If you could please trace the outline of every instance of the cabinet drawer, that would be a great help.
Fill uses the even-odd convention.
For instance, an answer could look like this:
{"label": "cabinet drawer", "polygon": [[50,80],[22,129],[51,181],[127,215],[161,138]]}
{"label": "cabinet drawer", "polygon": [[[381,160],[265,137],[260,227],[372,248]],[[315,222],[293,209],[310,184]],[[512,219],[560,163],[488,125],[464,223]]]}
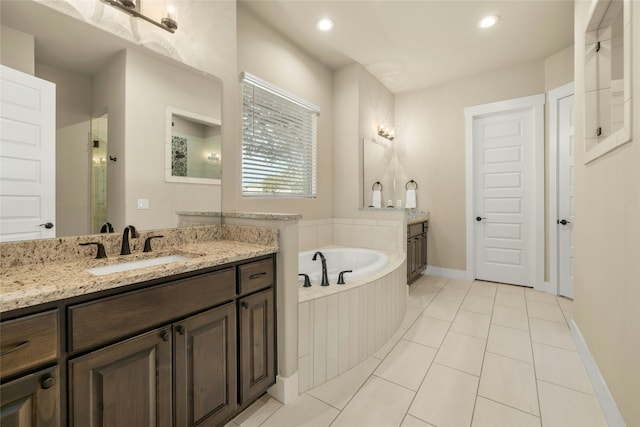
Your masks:
{"label": "cabinet drawer", "polygon": [[424,227],[425,223],[420,223],[412,224],[408,225],[408,238],[414,237],[418,235],[422,234],[425,229]]}
{"label": "cabinet drawer", "polygon": [[235,295],[235,276],[233,267],[224,270],[158,285],[148,288],[69,307],[68,311],[70,328],[69,341],[69,350],[74,351],[89,348],[140,332],[161,325],[232,299]]}
{"label": "cabinet drawer", "polygon": [[0,326],[0,376],[5,377],[56,359],[59,353],[59,339],[58,310],[50,311],[4,322]]}
{"label": "cabinet drawer", "polygon": [[273,259],[265,259],[267,260],[257,261],[239,266],[239,294],[245,294],[264,288],[268,287],[273,285]]}

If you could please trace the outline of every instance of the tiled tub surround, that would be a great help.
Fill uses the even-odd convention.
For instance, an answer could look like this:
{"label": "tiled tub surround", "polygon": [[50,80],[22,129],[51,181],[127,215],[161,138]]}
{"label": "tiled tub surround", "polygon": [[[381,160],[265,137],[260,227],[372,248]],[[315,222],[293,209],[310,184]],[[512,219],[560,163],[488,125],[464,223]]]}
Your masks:
{"label": "tiled tub surround", "polygon": [[394,335],[400,326],[405,315],[407,304],[407,295],[405,254],[399,251],[385,253],[389,258],[387,268],[369,277],[342,285],[333,284],[325,287],[315,284],[309,288],[303,288],[301,283],[299,290],[298,319],[298,359],[299,391],[302,392],[326,382],[350,369],[374,354]]}
{"label": "tiled tub surround", "polygon": [[412,209],[404,211],[404,219],[366,219],[332,218],[299,221],[299,250],[304,251],[319,247],[335,245],[359,247],[373,249],[406,251],[406,227],[405,222],[409,224],[429,220],[429,213]]}
{"label": "tiled tub surround", "polygon": [[[140,231],[140,238],[130,238],[131,255],[119,255],[122,236],[120,233],[4,243],[0,244],[1,267],[0,272],[0,311],[7,311],[150,280],[278,252],[278,234],[276,229],[270,228],[214,225],[210,226],[144,231]],[[158,257],[167,255],[183,255],[190,259],[102,276],[95,276],[85,270],[89,268]],[[78,244],[97,241],[104,243],[108,258],[95,260],[96,246],[83,247]],[[153,252],[143,254],[142,247],[147,236],[165,236],[152,241]]]}

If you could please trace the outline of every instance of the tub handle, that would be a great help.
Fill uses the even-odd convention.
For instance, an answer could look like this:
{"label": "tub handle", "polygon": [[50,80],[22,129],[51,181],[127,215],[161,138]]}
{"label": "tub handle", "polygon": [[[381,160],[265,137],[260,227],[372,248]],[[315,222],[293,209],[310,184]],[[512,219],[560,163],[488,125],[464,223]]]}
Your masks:
{"label": "tub handle", "polygon": [[297,276],[304,276],[304,283],[303,287],[311,287],[310,279],[308,274],[300,274]]}
{"label": "tub handle", "polygon": [[338,280],[337,284],[340,285],[345,284],[344,278],[344,274],[347,273],[352,273],[352,270],[344,270],[346,271],[341,271],[339,274]]}

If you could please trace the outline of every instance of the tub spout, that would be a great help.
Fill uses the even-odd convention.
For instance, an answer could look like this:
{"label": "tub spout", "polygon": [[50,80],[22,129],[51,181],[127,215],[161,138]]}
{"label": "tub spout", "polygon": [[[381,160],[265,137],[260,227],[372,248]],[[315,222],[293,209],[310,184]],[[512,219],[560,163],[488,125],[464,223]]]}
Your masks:
{"label": "tub spout", "polygon": [[319,255],[321,260],[322,266],[322,275],[321,286],[329,286],[327,271],[326,259],[324,255],[319,251],[313,255],[312,261],[316,261],[318,255]]}

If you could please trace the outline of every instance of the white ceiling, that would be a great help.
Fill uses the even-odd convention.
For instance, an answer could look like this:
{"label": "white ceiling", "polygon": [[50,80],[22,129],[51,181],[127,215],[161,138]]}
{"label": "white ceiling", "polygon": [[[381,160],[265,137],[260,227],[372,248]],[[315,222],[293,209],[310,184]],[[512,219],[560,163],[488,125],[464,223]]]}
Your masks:
{"label": "white ceiling", "polygon": [[[397,93],[428,87],[479,73],[543,59],[573,44],[573,1],[555,0],[537,0],[467,1],[397,0],[377,1],[369,0],[337,1],[311,0],[239,0],[240,4],[329,67],[335,69],[354,61],[360,63],[391,91]],[[335,21],[335,28],[326,34],[315,29],[315,22],[322,17],[329,17]],[[477,27],[478,20],[487,15],[497,15],[501,18],[497,25],[483,31]]]}

